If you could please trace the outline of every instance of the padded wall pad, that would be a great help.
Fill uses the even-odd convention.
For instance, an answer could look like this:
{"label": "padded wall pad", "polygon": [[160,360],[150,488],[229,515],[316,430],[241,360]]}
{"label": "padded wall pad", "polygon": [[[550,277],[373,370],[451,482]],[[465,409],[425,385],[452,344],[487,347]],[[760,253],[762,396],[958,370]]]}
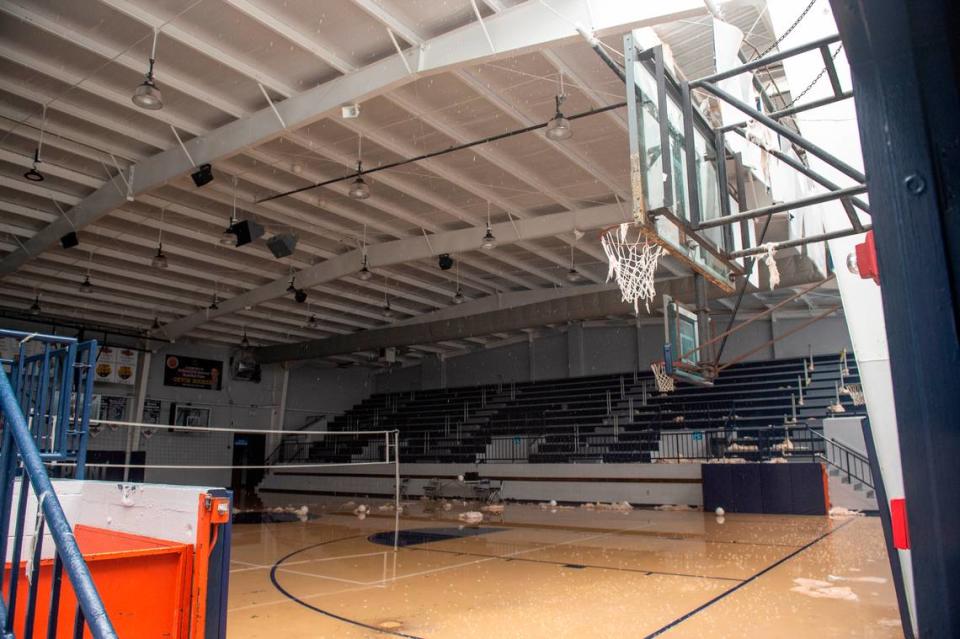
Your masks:
{"label": "padded wall pad", "polygon": [[827,500],[824,492],[823,469],[819,463],[798,463],[796,464],[785,464],[790,468],[791,480],[792,513],[800,515],[827,515]]}
{"label": "padded wall pad", "polygon": [[816,515],[826,515],[827,507],[823,467],[818,463],[798,463],[780,464],[749,463],[741,464],[702,464],[702,483],[704,512],[712,512],[719,506],[731,513],[754,513]]}
{"label": "padded wall pad", "polygon": [[727,508],[727,504],[731,504],[733,492],[730,465],[726,464],[702,464],[702,484],[704,511],[709,512],[715,511],[717,507]]}
{"label": "padded wall pad", "polygon": [[762,512],[772,514],[794,514],[793,503],[790,464],[760,464],[760,473],[763,493],[762,498]]}
{"label": "padded wall pad", "polygon": [[734,493],[733,497],[734,509],[730,512],[747,513],[763,513],[763,506],[760,464],[733,464],[732,469],[732,481]]}

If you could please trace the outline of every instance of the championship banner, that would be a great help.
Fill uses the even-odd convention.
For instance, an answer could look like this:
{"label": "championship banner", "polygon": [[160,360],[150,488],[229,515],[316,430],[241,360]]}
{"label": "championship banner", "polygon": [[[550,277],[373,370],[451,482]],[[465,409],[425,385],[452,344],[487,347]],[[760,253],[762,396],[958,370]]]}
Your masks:
{"label": "championship banner", "polygon": [[221,361],[174,355],[166,356],[164,371],[164,385],[207,390],[221,390],[223,370],[223,365]]}

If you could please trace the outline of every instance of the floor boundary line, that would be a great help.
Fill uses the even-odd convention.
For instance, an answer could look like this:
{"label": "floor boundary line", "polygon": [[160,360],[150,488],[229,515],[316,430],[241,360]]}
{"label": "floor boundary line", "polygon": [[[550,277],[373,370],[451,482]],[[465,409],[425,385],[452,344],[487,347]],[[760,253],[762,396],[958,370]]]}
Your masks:
{"label": "floor boundary line", "polygon": [[716,596],[692,610],[677,618],[646,636],[642,639],[652,639],[659,636],[721,600],[741,589],[772,570],[795,557],[824,539],[852,523],[853,519],[850,519],[790,553],[728,590]]}

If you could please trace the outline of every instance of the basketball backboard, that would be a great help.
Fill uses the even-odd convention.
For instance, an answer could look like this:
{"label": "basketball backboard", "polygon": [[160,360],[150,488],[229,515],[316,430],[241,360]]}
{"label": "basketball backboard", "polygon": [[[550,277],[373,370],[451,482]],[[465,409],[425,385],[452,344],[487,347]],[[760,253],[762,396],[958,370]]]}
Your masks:
{"label": "basketball backboard", "polygon": [[696,314],[680,305],[669,296],[663,295],[664,330],[664,356],[665,372],[676,379],[699,385],[707,385],[712,383],[711,378],[700,364],[700,355],[699,322]]}
{"label": "basketball backboard", "polygon": [[732,277],[742,272],[741,266],[723,255],[736,247],[733,228],[728,225],[698,230],[694,229],[701,221],[721,216],[729,205],[729,198],[719,185],[726,184],[726,163],[719,163],[713,132],[695,109],[682,110],[682,90],[665,66],[662,48],[642,49],[637,43],[638,33],[625,36],[625,47],[633,219],[642,227],[647,238],[661,245],[675,258],[726,292],[734,292]]}

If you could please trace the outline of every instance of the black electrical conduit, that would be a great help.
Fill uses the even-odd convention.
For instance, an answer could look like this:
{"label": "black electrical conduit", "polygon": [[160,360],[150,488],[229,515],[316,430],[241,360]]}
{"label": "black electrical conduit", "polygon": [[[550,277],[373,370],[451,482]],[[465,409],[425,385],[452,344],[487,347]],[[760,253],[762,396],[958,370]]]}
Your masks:
{"label": "black electrical conduit", "polygon": [[[271,201],[279,198],[303,192],[335,183],[429,159],[476,146],[501,140],[547,127],[552,119],[549,121],[510,131],[457,145],[379,166],[371,169],[363,170],[339,177],[330,179],[292,190],[274,194],[256,201],[257,204]],[[626,106],[626,102],[619,102],[564,117],[568,120],[574,120],[621,108]]]}

